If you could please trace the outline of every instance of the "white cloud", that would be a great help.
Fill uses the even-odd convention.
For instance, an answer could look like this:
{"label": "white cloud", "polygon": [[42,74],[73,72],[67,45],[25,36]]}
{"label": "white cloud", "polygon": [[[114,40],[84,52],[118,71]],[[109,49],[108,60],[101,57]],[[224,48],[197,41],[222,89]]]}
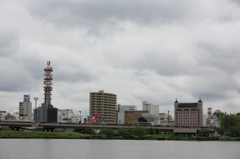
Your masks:
{"label": "white cloud", "polygon": [[160,111],[165,113],[169,110],[173,115],[173,103],[177,97],[179,102],[197,102],[199,97],[203,99],[205,112],[210,107],[231,113],[240,112],[238,108],[240,87],[239,76],[239,35],[240,16],[239,5],[234,1],[221,0],[207,1],[192,1],[188,0],[182,1],[171,0],[131,1],[110,1],[106,0],[96,1],[92,0],[88,1],[68,1],[64,0],[36,1],[27,0],[19,2],[15,1],[0,1],[0,18],[1,22],[0,29],[0,72],[3,76],[0,84],[1,102],[0,109],[17,109],[18,102],[22,100],[22,94],[28,94],[39,97],[39,103],[42,103],[43,93],[43,69],[46,65],[46,61],[50,60],[53,67],[53,105],[59,108],[72,108],[77,111],[81,110],[84,114],[88,116],[89,98],[89,92],[98,91],[103,88],[107,92],[117,94],[119,104],[135,104],[141,110],[141,101],[146,100],[151,103],[160,105]]}

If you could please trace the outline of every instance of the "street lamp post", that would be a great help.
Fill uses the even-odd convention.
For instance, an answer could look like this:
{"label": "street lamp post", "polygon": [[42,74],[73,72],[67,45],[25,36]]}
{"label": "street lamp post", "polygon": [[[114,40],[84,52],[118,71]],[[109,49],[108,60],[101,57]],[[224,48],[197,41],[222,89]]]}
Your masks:
{"label": "street lamp post", "polygon": [[79,111],[80,115],[80,119],[79,124],[81,124],[81,111]]}

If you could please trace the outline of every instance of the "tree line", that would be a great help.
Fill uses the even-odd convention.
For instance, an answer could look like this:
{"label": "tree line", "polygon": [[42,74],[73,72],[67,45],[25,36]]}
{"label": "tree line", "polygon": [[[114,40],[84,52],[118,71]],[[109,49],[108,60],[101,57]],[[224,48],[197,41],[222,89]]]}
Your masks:
{"label": "tree line", "polygon": [[[144,127],[137,127],[133,128],[120,128],[115,131],[113,129],[107,128],[102,128],[98,134],[99,135],[104,135],[108,138],[111,138],[113,136],[117,136],[125,139],[130,138],[135,138],[142,139],[145,135],[149,134],[150,135],[157,135],[161,133],[162,132],[158,129],[154,129],[154,128],[147,129]],[[93,128],[88,128],[86,129],[85,130],[85,134],[90,134],[90,136],[95,135],[97,134]]]}
{"label": "tree line", "polygon": [[[116,130],[105,128],[101,129],[99,133],[97,135],[103,135],[107,137],[105,138],[110,138],[114,136],[120,137],[125,139],[136,138],[142,139],[145,135],[156,135],[161,134],[161,131],[159,129],[153,128],[147,129],[144,127],[137,127],[133,128],[120,128]],[[225,134],[229,136],[236,137],[240,137],[240,113],[234,114],[221,113],[220,118],[219,116],[220,122],[220,126],[222,127],[214,129],[221,135],[221,136]],[[210,135],[210,131],[206,128],[202,128],[198,133],[199,136],[207,137]],[[96,135],[96,134],[95,130],[92,128],[88,128],[86,129],[85,130],[85,134],[90,134],[90,136]]]}
{"label": "tree line", "polygon": [[219,119],[220,119],[220,123],[221,127],[216,129],[217,132],[222,136],[224,134],[228,134],[232,136],[233,137],[240,137],[240,113],[234,114],[221,113]]}

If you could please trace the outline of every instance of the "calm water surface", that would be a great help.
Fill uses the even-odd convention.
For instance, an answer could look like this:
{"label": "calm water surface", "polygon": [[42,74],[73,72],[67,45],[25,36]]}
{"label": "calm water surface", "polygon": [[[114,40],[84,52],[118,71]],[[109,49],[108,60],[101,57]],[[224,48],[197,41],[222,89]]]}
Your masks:
{"label": "calm water surface", "polygon": [[126,140],[80,140],[68,139],[70,140],[62,139],[4,139],[0,139],[0,159],[157,159],[155,158],[162,159],[240,159],[240,142],[230,142],[212,141],[208,142],[186,141],[160,141]]}

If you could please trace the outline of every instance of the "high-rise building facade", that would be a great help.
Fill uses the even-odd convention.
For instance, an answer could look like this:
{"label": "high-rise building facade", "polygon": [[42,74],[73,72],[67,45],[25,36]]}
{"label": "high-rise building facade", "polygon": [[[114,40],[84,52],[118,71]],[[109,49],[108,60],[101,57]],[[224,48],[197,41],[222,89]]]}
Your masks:
{"label": "high-rise building facade", "polygon": [[19,116],[20,116],[22,120],[32,120],[32,104],[30,100],[30,95],[24,95],[24,99],[23,102],[19,102]]}
{"label": "high-rise building facade", "polygon": [[200,100],[196,103],[178,103],[177,99],[174,104],[175,116],[175,126],[180,126],[195,127],[199,127],[203,126],[203,103],[201,99],[198,99]]}
{"label": "high-rise building facade", "polygon": [[100,120],[106,123],[112,124],[116,124],[117,108],[116,110],[117,104],[117,95],[109,93],[106,93],[102,90],[98,91],[100,92],[90,92],[89,113],[90,116],[93,116],[95,112],[96,113],[100,113]]}

